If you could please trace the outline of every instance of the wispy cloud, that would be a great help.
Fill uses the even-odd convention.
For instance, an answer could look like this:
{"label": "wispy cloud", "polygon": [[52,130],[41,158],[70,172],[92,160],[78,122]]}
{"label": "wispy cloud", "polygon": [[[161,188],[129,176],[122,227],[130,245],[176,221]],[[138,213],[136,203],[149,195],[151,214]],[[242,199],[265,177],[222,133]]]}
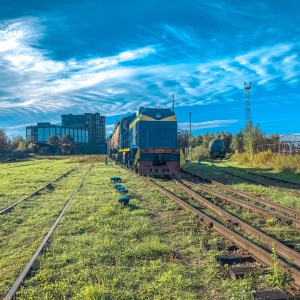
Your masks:
{"label": "wispy cloud", "polygon": [[[232,120],[228,119],[230,120],[216,120],[204,122],[196,123],[192,123],[192,130],[199,130],[213,128],[220,128],[225,127],[238,122],[238,120]],[[188,123],[179,123],[177,127],[183,130],[189,130],[190,126],[190,124]]]}
{"label": "wispy cloud", "polygon": [[[39,18],[21,18],[0,23],[0,108],[3,115],[32,115],[68,113],[75,109],[77,113],[98,110],[102,115],[111,116],[130,113],[140,106],[170,106],[170,95],[174,93],[176,97],[176,106],[211,105],[233,101],[242,93],[244,80],[256,82],[261,89],[267,92],[282,83],[293,87],[299,82],[300,58],[298,54],[300,43],[283,43],[260,47],[242,52],[203,58],[201,50],[204,46],[203,41],[196,31],[190,28],[165,24],[161,25],[160,39],[156,35],[156,43],[140,46],[130,47],[114,55],[79,58],[74,57],[65,61],[59,61],[52,58],[51,51],[42,47],[41,41],[45,34],[45,30]],[[193,128],[198,129],[223,127],[238,122],[233,119],[197,123],[193,123]],[[223,1],[218,1],[218,8],[222,10],[226,9]],[[183,129],[187,129],[189,125],[182,123]],[[192,49],[197,50],[190,54]]]}
{"label": "wispy cloud", "polygon": [[[96,58],[81,61],[75,59],[64,62],[53,61],[45,55],[45,51],[41,51],[31,46],[32,40],[40,37],[40,33],[34,33],[33,25],[38,20],[20,20],[6,26],[1,35],[5,43],[0,60],[7,65],[5,73],[14,74],[14,81],[18,80],[18,89],[12,84],[7,84],[6,97],[1,98],[1,107],[6,110],[11,108],[37,106],[40,110],[49,109],[56,110],[61,109],[61,105],[56,101],[58,97],[62,97],[62,106],[71,107],[74,99],[67,100],[68,95],[90,88],[96,90],[105,97],[111,97],[115,95],[129,94],[138,90],[136,84],[138,80],[139,90],[146,90],[149,82],[155,82],[161,91],[160,97],[165,96],[167,91],[177,89],[190,101],[186,105],[211,103],[212,95],[219,96],[233,89],[241,89],[240,78],[249,76],[256,79],[259,84],[270,82],[275,78],[279,77],[288,83],[296,83],[299,70],[299,57],[290,53],[293,45],[277,45],[272,47],[260,49],[235,57],[210,61],[205,63],[185,63],[169,65],[164,65],[163,61],[150,67],[141,65],[140,67],[123,66],[122,63],[148,57],[156,54],[156,49],[151,46],[126,51],[112,57]],[[169,26],[164,26],[166,30],[189,44],[196,44],[195,38],[189,34]],[[190,83],[191,75],[197,81],[199,85]],[[168,80],[176,83],[169,87],[165,84]],[[270,72],[270,68],[278,68],[277,74]],[[14,103],[16,98],[25,100],[20,102]],[[46,104],[40,104],[44,100]]]}

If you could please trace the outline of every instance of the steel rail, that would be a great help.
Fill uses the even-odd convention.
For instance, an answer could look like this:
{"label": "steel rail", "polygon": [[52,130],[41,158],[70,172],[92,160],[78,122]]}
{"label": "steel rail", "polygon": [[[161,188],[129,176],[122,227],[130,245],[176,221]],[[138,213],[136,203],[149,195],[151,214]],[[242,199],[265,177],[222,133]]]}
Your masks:
{"label": "steel rail", "polygon": [[232,215],[216,205],[201,196],[175,179],[173,179],[175,183],[179,186],[184,190],[196,200],[206,207],[213,211],[220,216],[233,223],[238,225],[245,233],[250,234],[259,241],[268,247],[270,251],[274,245],[276,247],[276,251],[281,257],[293,262],[296,266],[300,267],[300,253],[290,248],[271,237],[259,230],[246,223],[240,219]]}
{"label": "steel rail", "polygon": [[[14,168],[22,167],[26,166],[30,166],[40,164],[40,162],[36,163],[34,163],[21,165],[9,166],[4,170],[6,170]],[[7,162],[3,164],[5,164],[9,162]],[[1,166],[2,164],[3,163],[0,163]]]}
{"label": "steel rail", "polygon": [[1,211],[0,210],[0,215],[7,213],[10,211],[17,205],[23,201],[26,200],[31,197],[37,194],[42,190],[46,188],[51,186],[52,184],[53,183],[66,176],[73,171],[76,167],[73,168],[64,174],[58,177],[49,183],[48,183],[42,187],[33,192],[29,195],[19,200],[13,204],[6,208]]}
{"label": "steel rail", "polygon": [[296,185],[300,187],[300,183],[292,181],[281,179],[277,178],[262,174],[257,173],[242,169],[230,166],[226,166],[228,167],[232,169],[233,169],[243,172],[253,175],[262,177],[268,179],[278,181],[284,183]]}
{"label": "steel rail", "polygon": [[91,169],[94,164],[92,164],[88,169],[86,173],[76,189],[67,203],[56,220],[51,228],[34,254],[13,285],[5,297],[4,300],[11,300],[19,288],[25,278],[27,274],[31,269],[34,263],[41,252],[45,246],[53,232],[56,228],[60,220],[69,206],[79,190],[85,180],[89,174],[89,173]]}
{"label": "steel rail", "polygon": [[280,212],[279,212],[262,207],[242,200],[222,193],[194,183],[184,180],[179,180],[183,183],[188,186],[197,188],[210,194],[218,197],[228,202],[230,202],[249,209],[256,212],[263,214],[267,216],[272,216],[277,218],[281,221],[287,222],[291,222],[296,228],[300,228],[300,220],[285,215]]}
{"label": "steel rail", "polygon": [[244,177],[228,171],[222,170],[221,171],[223,172],[230,175],[237,177],[250,182],[262,185],[267,187],[271,187],[270,186],[269,184],[262,183],[258,181],[253,179],[247,178]]}
{"label": "steel rail", "polygon": [[191,175],[201,178],[203,182],[206,181],[211,183],[221,188],[229,191],[235,194],[254,201],[259,203],[277,210],[281,212],[292,216],[295,218],[300,219],[300,211],[295,210],[291,208],[280,205],[270,201],[264,199],[257,196],[251,195],[245,192],[240,191],[232,188],[219,182],[204,177],[198,174],[190,172],[190,171],[184,169],[180,170]]}
{"label": "steel rail", "polygon": [[[173,200],[182,207],[196,216],[198,220],[208,225],[215,230],[225,238],[229,240],[239,247],[240,249],[247,250],[252,257],[256,260],[267,266],[273,266],[273,262],[271,257],[271,253],[269,252],[240,235],[234,231],[226,227],[217,221],[207,215],[201,211],[195,208],[165,189],[150,180],[143,178],[151,185],[156,188],[165,195]],[[300,271],[288,263],[278,257],[278,263],[277,267],[284,272],[289,274],[294,280],[295,285],[299,288],[300,286]]]}

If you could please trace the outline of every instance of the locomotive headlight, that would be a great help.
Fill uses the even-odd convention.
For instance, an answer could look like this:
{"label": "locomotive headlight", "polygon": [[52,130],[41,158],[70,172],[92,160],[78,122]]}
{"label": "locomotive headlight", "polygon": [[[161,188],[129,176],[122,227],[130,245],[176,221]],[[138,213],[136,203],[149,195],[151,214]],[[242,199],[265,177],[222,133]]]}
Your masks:
{"label": "locomotive headlight", "polygon": [[156,119],[161,119],[162,118],[162,114],[159,112],[158,111],[155,115]]}

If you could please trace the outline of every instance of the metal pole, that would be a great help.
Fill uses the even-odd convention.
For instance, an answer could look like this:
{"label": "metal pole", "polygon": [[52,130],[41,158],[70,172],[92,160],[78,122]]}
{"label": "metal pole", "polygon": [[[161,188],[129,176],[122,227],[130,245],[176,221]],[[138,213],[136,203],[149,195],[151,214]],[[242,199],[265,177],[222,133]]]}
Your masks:
{"label": "metal pole", "polygon": [[174,94],[172,94],[172,109],[174,113]]}
{"label": "metal pole", "polygon": [[[191,112],[189,112],[190,120],[190,142],[192,137],[191,124]],[[190,143],[190,161],[192,161],[192,147]]]}
{"label": "metal pole", "polygon": [[190,139],[192,137],[191,126],[191,112],[189,112],[190,120]]}

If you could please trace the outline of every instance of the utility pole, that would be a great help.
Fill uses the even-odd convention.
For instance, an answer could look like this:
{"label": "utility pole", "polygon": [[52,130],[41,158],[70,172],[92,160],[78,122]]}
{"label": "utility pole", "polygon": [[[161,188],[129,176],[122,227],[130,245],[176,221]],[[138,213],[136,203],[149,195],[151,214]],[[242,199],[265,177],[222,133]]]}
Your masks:
{"label": "utility pole", "polygon": [[172,109],[174,113],[174,94],[172,94]]}
{"label": "utility pole", "polygon": [[190,119],[189,123],[190,121],[190,139],[192,137],[191,126],[191,112],[189,112]]}
{"label": "utility pole", "polygon": [[[190,122],[190,142],[191,142],[192,137],[191,124],[191,112],[189,112]],[[191,160],[192,162],[192,147],[190,143],[190,162]]]}

